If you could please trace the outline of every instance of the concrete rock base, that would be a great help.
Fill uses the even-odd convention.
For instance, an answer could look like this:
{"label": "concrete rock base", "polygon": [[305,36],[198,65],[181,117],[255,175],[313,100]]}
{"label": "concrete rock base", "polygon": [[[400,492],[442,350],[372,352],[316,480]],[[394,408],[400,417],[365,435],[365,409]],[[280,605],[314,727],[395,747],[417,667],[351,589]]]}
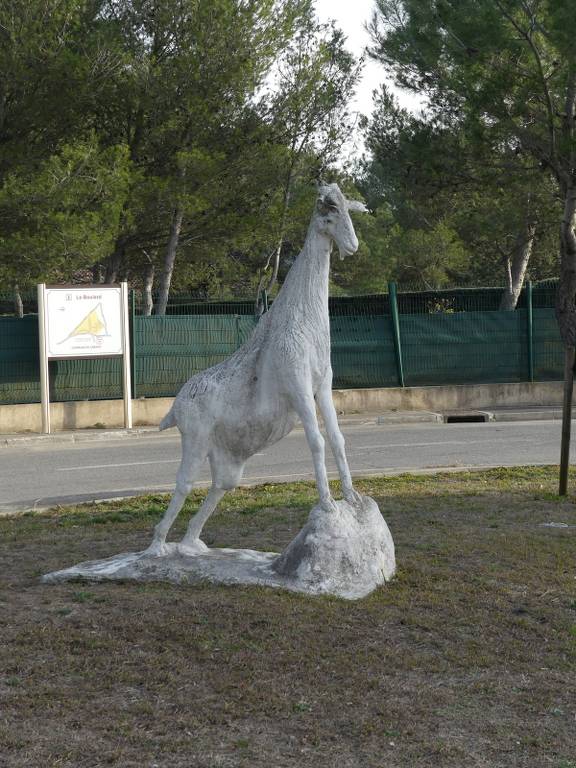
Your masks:
{"label": "concrete rock base", "polygon": [[319,506],[314,507],[305,526],[272,565],[272,569],[278,574],[298,585],[301,590],[314,594],[332,594],[351,599],[363,597],[393,577],[396,568],[394,543],[387,525],[376,503],[372,498],[363,496],[361,505],[353,506],[344,501],[337,501],[335,513],[329,514]]}
{"label": "concrete rock base", "polygon": [[142,552],[120,554],[103,560],[87,561],[66,569],[50,573],[42,577],[43,583],[54,583],[82,579],[90,581],[165,581],[182,584],[214,583],[271,586],[315,595],[329,594],[348,599],[357,599],[365,596],[395,574],[395,556],[392,536],[375,502],[370,497],[364,497],[357,509],[344,501],[336,501],[337,511],[328,513],[318,506],[314,507],[305,526],[282,554],[241,549],[211,549],[198,555],[187,555],[180,552],[177,544],[168,544],[168,555],[155,556]]}

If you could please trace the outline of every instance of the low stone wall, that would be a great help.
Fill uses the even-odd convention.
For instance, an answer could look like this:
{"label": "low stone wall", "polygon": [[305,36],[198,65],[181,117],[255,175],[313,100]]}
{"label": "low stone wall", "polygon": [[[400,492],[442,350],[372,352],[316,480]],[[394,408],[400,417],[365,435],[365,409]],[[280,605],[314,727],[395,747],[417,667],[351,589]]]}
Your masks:
{"label": "low stone wall", "polygon": [[[115,428],[124,426],[123,400],[99,400],[97,401],[84,401],[51,403],[51,431],[91,428]],[[41,432],[42,426],[40,404],[0,405],[0,433],[33,432]],[[170,408],[174,398],[155,398],[133,400],[133,426],[157,425]]]}
{"label": "low stone wall", "polygon": [[[336,390],[332,393],[338,413],[347,414],[369,412],[376,413],[393,410],[424,410],[441,412],[470,409],[480,409],[501,406],[559,406],[562,401],[562,382],[490,384],[346,390]],[[51,419],[53,431],[89,428],[114,428],[123,426],[123,402],[119,400],[102,400],[59,403],[51,403]],[[0,405],[0,433],[41,432],[41,404]],[[133,426],[157,425],[170,408],[173,398],[155,398],[133,400]]]}
{"label": "low stone wall", "polygon": [[442,412],[457,410],[478,409],[502,406],[558,406],[562,403],[563,383],[559,382],[509,383],[374,389],[338,390],[333,392],[334,402],[339,413],[370,412],[397,410],[401,411],[422,410]]}

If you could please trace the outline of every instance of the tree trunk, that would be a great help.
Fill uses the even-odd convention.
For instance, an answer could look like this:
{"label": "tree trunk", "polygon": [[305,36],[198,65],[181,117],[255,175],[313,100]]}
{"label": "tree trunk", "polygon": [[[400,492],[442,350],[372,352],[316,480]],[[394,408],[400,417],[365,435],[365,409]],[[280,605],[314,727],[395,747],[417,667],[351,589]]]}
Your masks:
{"label": "tree trunk", "polygon": [[153,298],[152,293],[154,278],[155,267],[153,263],[147,263],[144,269],[143,282],[144,299],[143,310],[143,315],[150,316],[153,310]]}
{"label": "tree trunk", "polygon": [[576,186],[570,185],[565,192],[564,214],[561,225],[560,250],[560,276],[556,310],[561,336],[565,346],[565,362],[563,416],[560,467],[560,480],[559,495],[567,494],[570,448],[570,436],[574,357],[574,350],[576,343]]}
{"label": "tree trunk", "polygon": [[103,265],[98,262],[93,264],[91,268],[92,276],[92,282],[96,284],[103,282],[104,278]]}
{"label": "tree trunk", "polygon": [[19,318],[23,318],[24,314],[24,309],[19,287],[18,284],[15,284],[13,290],[14,304],[14,308],[15,316]]}
{"label": "tree trunk", "polygon": [[536,226],[534,222],[527,220],[524,228],[518,237],[513,252],[506,262],[507,280],[507,288],[501,299],[500,310],[511,311],[516,308],[523,286],[526,272],[532,251],[536,232]]}
{"label": "tree trunk", "polygon": [[[295,161],[293,159],[288,170],[284,187],[283,206],[277,245],[273,253],[269,256],[265,265],[262,271],[257,290],[255,305],[255,310],[257,315],[261,315],[264,310],[262,298],[264,291],[268,296],[276,282],[279,270],[282,247],[287,223],[288,211],[291,197],[295,165]],[[269,269],[273,259],[272,274],[268,280],[265,288],[267,270]],[[294,152],[294,145],[291,150]]]}
{"label": "tree trunk", "polygon": [[184,212],[182,206],[178,205],[174,212],[172,219],[169,241],[166,250],[162,274],[160,280],[159,292],[155,310],[155,315],[165,315],[168,301],[169,293],[176,255]]}
{"label": "tree trunk", "polygon": [[278,241],[276,249],[274,253],[274,258],[272,274],[266,287],[266,291],[269,295],[276,282],[278,276],[282,247],[287,223],[288,213],[291,197],[293,177],[293,167],[291,167],[287,180],[284,193],[283,206],[280,229]]}
{"label": "tree trunk", "polygon": [[560,240],[560,277],[558,290],[556,311],[562,339],[566,347],[576,347],[576,231],[576,186],[570,186],[565,193],[564,212],[561,225]]}
{"label": "tree trunk", "polygon": [[106,267],[106,271],[104,281],[104,283],[109,284],[117,282],[118,274],[124,258],[125,248],[125,238],[121,236],[117,238],[114,251],[109,258]]}
{"label": "tree trunk", "polygon": [[567,496],[570,455],[571,426],[574,371],[575,351],[574,347],[567,346],[565,350],[565,359],[564,382],[563,405],[561,443],[559,484],[559,496]]}

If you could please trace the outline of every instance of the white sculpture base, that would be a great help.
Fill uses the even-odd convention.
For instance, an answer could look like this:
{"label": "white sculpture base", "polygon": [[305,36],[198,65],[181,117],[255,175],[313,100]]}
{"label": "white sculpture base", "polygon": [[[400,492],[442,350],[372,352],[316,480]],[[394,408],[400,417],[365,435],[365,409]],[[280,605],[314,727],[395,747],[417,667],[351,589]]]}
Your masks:
{"label": "white sculpture base", "polygon": [[310,594],[329,594],[348,599],[356,599],[366,596],[378,586],[391,579],[395,572],[394,544],[389,529],[373,499],[363,496],[362,508],[356,508],[344,501],[336,502],[337,512],[329,514],[319,506],[313,508],[306,524],[280,556],[276,553],[214,548],[196,555],[182,554],[175,543],[168,545],[168,554],[160,556],[149,555],[144,552],[120,554],[103,560],[85,562],[67,569],[50,573],[42,577],[42,582],[51,583],[81,579],[92,581],[122,580],[147,581],[166,581],[184,584],[208,582],[226,584],[250,584],[277,587]]}

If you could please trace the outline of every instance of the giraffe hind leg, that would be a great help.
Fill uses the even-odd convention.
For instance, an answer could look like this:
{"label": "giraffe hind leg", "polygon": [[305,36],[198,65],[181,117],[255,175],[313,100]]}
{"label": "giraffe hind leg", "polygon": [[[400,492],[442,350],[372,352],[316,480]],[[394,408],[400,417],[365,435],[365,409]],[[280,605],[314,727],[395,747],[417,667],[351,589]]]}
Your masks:
{"label": "giraffe hind leg", "polygon": [[206,551],[207,547],[200,539],[200,535],[205,524],[216,508],[226,491],[234,489],[240,482],[244,468],[244,462],[221,452],[212,452],[209,457],[213,481],[212,486],[205,500],[196,514],[191,520],[187,531],[180,545],[184,553],[195,553]]}
{"label": "giraffe hind leg", "polygon": [[167,554],[166,537],[192,488],[195,480],[199,473],[206,456],[199,448],[197,439],[189,435],[182,434],[182,456],[177,475],[176,487],[168,507],[161,521],[155,526],[153,540],[146,553],[159,556]]}

